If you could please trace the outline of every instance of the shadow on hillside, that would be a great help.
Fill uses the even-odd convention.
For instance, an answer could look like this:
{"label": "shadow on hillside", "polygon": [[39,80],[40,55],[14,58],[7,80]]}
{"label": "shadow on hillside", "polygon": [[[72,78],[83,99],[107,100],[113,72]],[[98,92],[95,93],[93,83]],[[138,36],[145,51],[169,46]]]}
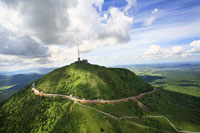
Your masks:
{"label": "shadow on hillside", "polygon": [[164,79],[166,77],[156,76],[145,75],[141,76],[138,77],[142,78],[144,81],[148,82],[151,82],[158,79]]}
{"label": "shadow on hillside", "polygon": [[181,83],[183,84],[178,84],[178,86],[189,87],[200,87],[200,85],[196,84],[188,83]]}

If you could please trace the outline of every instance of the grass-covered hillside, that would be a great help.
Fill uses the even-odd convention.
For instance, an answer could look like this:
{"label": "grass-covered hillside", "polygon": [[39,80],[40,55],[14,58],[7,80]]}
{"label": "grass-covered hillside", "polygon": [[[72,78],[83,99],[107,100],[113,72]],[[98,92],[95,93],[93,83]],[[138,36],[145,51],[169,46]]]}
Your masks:
{"label": "grass-covered hillside", "polygon": [[[52,132],[53,133],[57,132],[76,133],[99,133],[103,132],[106,133],[115,133],[119,132],[123,133],[127,132],[128,133],[133,131],[137,133],[144,132],[153,133],[162,131],[153,127],[145,126],[126,120],[116,120],[93,110],[78,105],[69,100],[57,97],[58,98],[50,97],[44,97],[36,96],[32,93],[29,85],[25,88],[20,90],[16,94],[6,101],[0,106],[0,133],[20,132],[21,133],[33,132],[38,133]],[[130,113],[131,111],[138,116],[137,109],[140,113],[141,111],[137,106],[135,102],[131,102],[121,105],[117,104],[116,106],[124,107],[124,109],[122,108],[118,111],[126,112]]]}
{"label": "grass-covered hillside", "polygon": [[57,69],[44,76],[36,82],[36,88],[44,92],[49,93],[54,93],[65,94],[69,95],[72,94],[81,98],[94,99],[100,98],[109,99],[113,99],[122,98],[130,96],[134,96],[147,91],[152,90],[152,87],[139,78],[132,72],[126,69],[114,68],[108,68],[96,65],[89,64],[83,63],[76,63]]}

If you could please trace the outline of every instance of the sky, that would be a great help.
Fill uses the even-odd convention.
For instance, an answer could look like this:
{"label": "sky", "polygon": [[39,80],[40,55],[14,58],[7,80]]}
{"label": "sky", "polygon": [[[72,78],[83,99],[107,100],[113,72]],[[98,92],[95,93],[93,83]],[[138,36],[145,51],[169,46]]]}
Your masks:
{"label": "sky", "polygon": [[31,69],[45,67],[43,68],[59,67],[70,64],[77,60],[77,45],[80,47],[81,58],[88,59],[89,63],[107,66],[134,64],[158,63],[179,62],[200,61],[200,0],[0,0],[0,72],[7,71],[11,71]]}

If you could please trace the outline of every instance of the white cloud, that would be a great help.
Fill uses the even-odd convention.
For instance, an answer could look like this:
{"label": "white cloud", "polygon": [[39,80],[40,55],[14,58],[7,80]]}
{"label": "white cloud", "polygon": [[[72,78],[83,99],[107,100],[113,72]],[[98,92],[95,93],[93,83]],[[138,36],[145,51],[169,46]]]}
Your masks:
{"label": "white cloud", "polygon": [[156,8],[150,12],[154,13],[153,14],[158,12],[159,11],[158,8]]}
{"label": "white cloud", "polygon": [[192,47],[190,51],[191,52],[195,53],[199,53],[200,51],[200,40],[196,40],[190,43],[191,48]]}
{"label": "white cloud", "polygon": [[170,47],[170,45],[167,47],[162,47],[162,50],[160,46],[156,45],[151,45],[144,53],[142,57],[141,55],[141,59],[148,61],[156,60],[160,62],[171,61],[182,61],[186,60],[190,61],[194,60],[194,61],[198,59],[200,55],[200,40],[195,40],[190,43],[190,44],[182,46],[176,46]]}
{"label": "white cloud", "polygon": [[110,13],[110,17],[107,19],[106,24],[103,24],[101,28],[100,30],[99,28],[99,33],[96,35],[98,35],[98,39],[103,40],[101,39],[106,40],[104,39],[108,40],[108,43],[124,43],[129,41],[130,39],[129,31],[130,31],[132,23],[133,23],[133,18],[131,17],[126,16],[123,12],[116,8],[110,8],[109,13]]}
{"label": "white cloud", "polygon": [[[44,1],[37,0],[31,1],[18,0],[20,1],[0,1],[0,30],[2,34],[0,34],[1,41],[0,42],[1,49],[0,54],[7,54],[7,56],[12,55],[13,60],[18,60],[23,56],[32,58],[31,61],[27,61],[25,65],[19,61],[14,65],[22,65],[25,67],[38,66],[42,66],[46,64],[53,66],[64,65],[73,62],[77,57],[76,53],[77,47],[73,47],[79,44],[82,54],[93,50],[100,46],[115,44],[127,43],[130,39],[130,32],[133,21],[133,16],[127,16],[126,11],[122,11],[117,8],[111,7],[106,12],[102,12],[102,8],[103,0],[76,0],[72,1],[68,0],[54,1],[50,0]],[[129,10],[137,2],[134,0],[128,0],[128,2],[126,10]],[[29,38],[29,41],[21,38]],[[7,61],[9,65],[12,61]],[[4,57],[4,62],[7,60]],[[8,41],[5,41],[5,37]],[[6,34],[4,34],[6,30]]]}
{"label": "white cloud", "polygon": [[125,0],[127,1],[127,5],[124,10],[126,12],[132,8],[130,7],[136,6],[137,2],[136,0]]}
{"label": "white cloud", "polygon": [[[144,26],[151,26],[154,21],[155,21],[156,17],[155,15],[153,16],[152,16],[148,18],[144,21]],[[158,12],[158,9],[156,8],[150,12],[153,14],[154,14]]]}
{"label": "white cloud", "polygon": [[[106,33],[108,38],[112,38],[117,41],[114,43],[125,42],[130,41],[129,34],[129,30],[130,30],[133,18],[125,15],[126,12],[120,11],[116,8],[111,7],[109,11],[103,16],[96,10],[96,6],[101,13],[102,4],[105,1],[101,0],[93,0],[95,1],[87,0],[81,0],[69,1],[71,0],[63,1],[39,1],[41,0],[28,1],[18,0],[20,1],[11,2],[12,4],[9,2],[6,3],[0,2],[0,7],[1,11],[0,16],[0,25],[6,29],[19,35],[21,34],[29,36],[36,41],[48,45],[64,45],[73,46],[78,44],[82,45],[83,41],[96,40],[103,39],[98,37],[102,36],[102,33]],[[128,0],[127,6],[131,6],[129,8],[137,1],[133,0]],[[110,40],[111,39],[106,39],[103,41]],[[104,20],[104,22],[101,21]]]}
{"label": "white cloud", "polygon": [[67,31],[71,32],[72,34],[71,36],[76,40],[80,41],[79,43],[83,40],[90,38],[90,36],[92,36],[96,28],[97,29],[101,24],[101,17],[97,12],[93,5],[92,1],[86,1],[78,0],[78,3],[75,8],[72,8],[68,9],[69,19],[70,26],[68,27]]}
{"label": "white cloud", "polygon": [[160,46],[158,45],[151,45],[144,53],[144,55],[158,55],[160,52]]}
{"label": "white cloud", "polygon": [[153,24],[152,23],[156,20],[154,19],[157,17],[153,16],[147,19],[146,20],[144,23],[145,26],[149,26]]}
{"label": "white cloud", "polygon": [[169,40],[171,41],[184,39],[193,38],[199,37],[200,31],[200,29],[195,27],[200,27],[200,20],[195,20],[197,21],[194,21],[186,23],[180,23],[164,25],[158,25],[150,27],[146,27],[138,29],[135,29],[133,33],[135,33],[131,42],[137,44],[137,45],[146,44],[146,45],[153,44],[159,44],[168,42]]}
{"label": "white cloud", "polygon": [[[0,2],[0,32],[10,31],[8,33],[6,44],[0,38],[0,53],[5,55],[5,56],[1,58],[1,65],[8,64],[16,61],[16,65],[22,64],[21,59],[17,57],[21,55],[35,57],[30,60],[32,61],[22,58],[26,64],[22,63],[27,67],[31,67],[30,63],[34,66],[43,66],[45,62],[49,62],[48,66],[56,66],[68,64],[77,59],[77,44],[79,44],[82,55],[107,55],[109,58],[109,52],[104,49],[110,48],[112,52],[115,51],[113,55],[120,58],[126,64],[121,55],[125,55],[138,52],[138,61],[141,55],[154,59],[166,59],[177,58],[183,55],[187,56],[197,55],[200,50],[198,40],[192,43],[186,47],[182,46],[166,47],[166,43],[172,43],[172,41],[177,41],[184,39],[198,38],[200,33],[200,22],[197,17],[195,20],[194,17],[188,18],[189,21],[181,21],[187,14],[195,14],[199,11],[198,7],[193,8],[186,10],[175,7],[171,7],[160,10],[159,7],[149,11],[152,6],[133,13],[131,11],[137,6],[137,0],[126,0],[128,4],[123,7],[112,7],[113,4],[109,7],[107,11],[102,11],[102,5],[105,0],[62,0],[58,1],[48,0],[44,1],[36,0],[32,1],[18,0],[4,0]],[[107,62],[107,57],[102,56],[100,64],[106,62],[109,64],[111,59]],[[141,5],[147,2],[142,2],[138,4],[140,7],[137,9],[141,9]],[[13,54],[4,54],[11,52],[19,55],[15,56]],[[25,39],[18,39],[29,37],[29,42]],[[38,58],[42,55],[49,55],[46,57]],[[148,50],[144,50],[147,46],[150,46]],[[6,57],[10,57],[6,64]],[[154,23],[157,18],[159,23]],[[127,45],[113,45],[116,44],[122,44],[122,43]],[[23,44],[24,40],[26,40],[26,44]],[[34,44],[31,48],[29,44]],[[32,49],[29,53],[27,49]],[[133,19],[136,25],[133,25]],[[139,25],[144,23],[145,26]],[[134,52],[130,50],[134,48]],[[151,46],[153,44],[160,44]],[[163,46],[161,49],[159,45]],[[1,37],[5,38],[2,34]],[[10,34],[16,34],[13,36]],[[32,48],[36,46],[38,48]],[[94,61],[97,58],[93,58]]]}
{"label": "white cloud", "polygon": [[93,3],[94,1],[94,5],[98,7],[99,11],[102,11],[102,5],[104,2],[104,0],[92,0]]}
{"label": "white cloud", "polygon": [[172,49],[172,54],[178,54],[182,53],[184,49],[182,48],[184,47],[178,46],[173,46]]}
{"label": "white cloud", "polygon": [[23,21],[22,21],[23,19],[21,14],[20,16],[20,12],[16,9],[14,9],[6,7],[6,5],[4,5],[4,4],[0,2],[0,26],[4,28],[13,32],[19,32],[19,28],[20,30],[22,23],[23,25]]}
{"label": "white cloud", "polygon": [[14,55],[24,57],[33,58],[44,57],[49,56],[48,51],[48,47],[38,43],[34,40],[28,36],[23,36],[19,37],[12,33],[11,33],[7,30],[2,30],[4,31],[0,31],[0,54],[10,55]]}

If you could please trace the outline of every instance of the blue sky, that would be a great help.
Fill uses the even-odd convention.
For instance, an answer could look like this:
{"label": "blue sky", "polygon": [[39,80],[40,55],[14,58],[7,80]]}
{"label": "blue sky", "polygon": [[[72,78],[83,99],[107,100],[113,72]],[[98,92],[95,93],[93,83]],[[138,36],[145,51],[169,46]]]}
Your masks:
{"label": "blue sky", "polygon": [[[172,62],[197,61],[199,61],[199,51],[199,37],[200,10],[200,1],[196,0],[188,0],[184,1],[176,0],[172,1],[164,0],[156,1],[142,0],[138,0],[135,4],[130,10],[127,15],[134,18],[130,31],[131,40],[125,44],[113,46],[106,46],[99,50],[86,54],[85,57],[98,55],[97,59],[101,57],[103,58],[101,62],[99,61],[101,63],[107,62],[115,64],[130,64],[151,63]],[[103,8],[102,8],[105,12],[109,9],[111,5],[120,9],[120,10],[124,10],[127,4],[127,1],[112,1],[104,1]],[[110,60],[104,60],[103,56],[108,56],[107,59],[111,56],[115,56]],[[190,46],[193,41],[197,41],[196,42],[195,48]],[[147,25],[144,24],[152,18],[154,19]],[[146,52],[148,54],[144,55],[144,53],[148,50],[153,52]],[[154,51],[152,46],[157,46]]]}
{"label": "blue sky", "polygon": [[44,67],[58,67],[69,64],[75,61],[77,57],[77,45],[80,44],[81,58],[87,58],[91,63],[108,66],[115,65],[135,64],[156,63],[178,62],[199,61],[200,53],[200,0],[145,0],[76,0],[72,1],[68,0],[53,1],[51,0],[43,1],[37,0],[33,1],[29,0],[21,0],[17,1],[11,0],[0,0],[0,71],[10,71]]}

